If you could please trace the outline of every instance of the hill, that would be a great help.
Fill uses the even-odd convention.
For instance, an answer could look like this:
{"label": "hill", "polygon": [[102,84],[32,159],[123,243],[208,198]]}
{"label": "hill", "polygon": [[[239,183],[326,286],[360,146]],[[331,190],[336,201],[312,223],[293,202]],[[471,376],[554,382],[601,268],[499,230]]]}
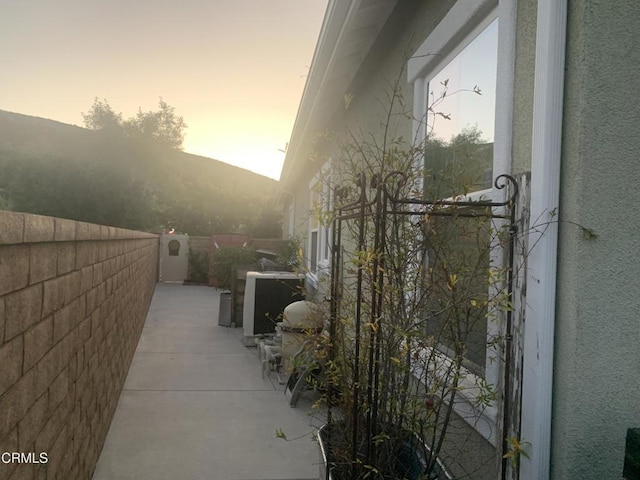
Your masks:
{"label": "hill", "polygon": [[0,111],[0,207],[136,229],[151,230],[170,228],[196,235],[207,235],[217,232],[239,231],[262,235],[278,235],[279,217],[275,207],[276,180],[212,159],[100,132],[93,131],[51,120],[4,111]]}

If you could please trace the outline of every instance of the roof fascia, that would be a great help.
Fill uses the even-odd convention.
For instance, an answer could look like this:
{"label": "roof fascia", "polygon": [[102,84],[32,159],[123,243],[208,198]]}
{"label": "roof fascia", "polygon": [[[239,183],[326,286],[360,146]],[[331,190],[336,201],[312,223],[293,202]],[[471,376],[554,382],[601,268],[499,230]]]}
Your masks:
{"label": "roof fascia", "polygon": [[316,104],[322,89],[325,85],[331,68],[334,63],[337,51],[349,23],[361,0],[329,0],[308,76],[306,82],[286,154],[280,180],[281,184],[286,185],[292,173],[294,163],[300,149]]}

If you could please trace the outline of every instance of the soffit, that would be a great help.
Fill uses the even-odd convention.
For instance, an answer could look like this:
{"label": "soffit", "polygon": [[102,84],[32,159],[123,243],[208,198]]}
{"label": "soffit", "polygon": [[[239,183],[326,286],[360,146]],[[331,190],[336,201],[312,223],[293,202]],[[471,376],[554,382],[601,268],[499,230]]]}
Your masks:
{"label": "soffit", "polygon": [[287,152],[280,181],[285,185],[294,180],[307,162],[306,153],[316,135],[326,129],[328,121],[336,109],[344,107],[344,97],[349,91],[349,87],[363,61],[397,3],[397,0],[330,0],[305,87]]}

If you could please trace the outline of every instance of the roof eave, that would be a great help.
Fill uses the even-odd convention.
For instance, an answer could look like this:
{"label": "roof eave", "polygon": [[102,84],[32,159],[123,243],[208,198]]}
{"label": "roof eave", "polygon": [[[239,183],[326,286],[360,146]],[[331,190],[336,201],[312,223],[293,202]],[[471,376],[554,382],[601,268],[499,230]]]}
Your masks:
{"label": "roof eave", "polygon": [[380,31],[396,4],[398,0],[329,0],[325,16],[318,40],[289,143],[280,179],[281,185],[286,188],[295,180],[302,163],[300,158],[304,153],[304,146],[310,142],[313,136],[319,133],[316,129],[321,127],[340,104],[350,84]]}

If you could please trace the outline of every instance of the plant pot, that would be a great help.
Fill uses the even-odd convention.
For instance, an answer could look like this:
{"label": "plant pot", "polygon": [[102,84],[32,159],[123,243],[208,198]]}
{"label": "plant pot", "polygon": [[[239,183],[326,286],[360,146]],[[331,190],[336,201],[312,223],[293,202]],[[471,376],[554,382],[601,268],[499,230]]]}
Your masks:
{"label": "plant pot", "polygon": [[[393,464],[390,468],[393,472],[384,476],[384,480],[420,480],[428,477],[423,477],[431,456],[431,450],[417,434],[410,432],[404,432],[404,434],[396,440],[388,440],[398,443],[393,447]],[[351,480],[349,471],[340,472],[340,468],[332,457],[329,436],[329,428],[339,432],[345,425],[341,422],[335,422],[330,425],[326,424],[319,429],[317,437],[320,449],[320,480]],[[436,459],[436,463],[430,475],[427,480],[454,480],[440,459]],[[379,478],[375,476],[371,478]]]}

